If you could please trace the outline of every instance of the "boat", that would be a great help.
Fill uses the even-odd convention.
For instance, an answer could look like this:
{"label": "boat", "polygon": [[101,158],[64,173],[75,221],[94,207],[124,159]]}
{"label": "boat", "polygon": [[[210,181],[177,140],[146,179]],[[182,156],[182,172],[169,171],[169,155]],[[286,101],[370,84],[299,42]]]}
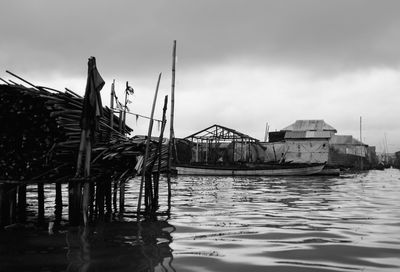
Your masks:
{"label": "boat", "polygon": [[205,165],[181,165],[174,167],[178,175],[191,175],[214,176],[300,176],[313,175],[317,174],[321,172],[325,165],[326,164],[303,164],[289,165],[281,164],[283,165],[275,164],[267,164],[251,167],[231,167],[227,166]]}
{"label": "boat", "polygon": [[177,144],[177,158],[174,162],[173,167],[177,175],[194,175],[217,176],[297,176],[312,175],[321,172],[326,163],[301,163],[285,162],[282,156],[280,161],[266,162],[263,158],[265,151],[258,140],[235,130],[219,125],[214,125],[188,136],[183,139],[175,139],[175,144]]}

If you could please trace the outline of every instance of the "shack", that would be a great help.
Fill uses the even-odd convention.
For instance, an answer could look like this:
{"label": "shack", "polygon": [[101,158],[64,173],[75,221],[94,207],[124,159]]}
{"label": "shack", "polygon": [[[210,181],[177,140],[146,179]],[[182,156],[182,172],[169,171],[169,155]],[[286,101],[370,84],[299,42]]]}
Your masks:
{"label": "shack", "polygon": [[296,122],[284,128],[278,132],[270,132],[270,142],[262,143],[262,146],[267,150],[265,150],[267,161],[284,161],[298,163],[324,163],[328,161],[329,145],[329,139],[338,131],[323,120],[297,120]]}

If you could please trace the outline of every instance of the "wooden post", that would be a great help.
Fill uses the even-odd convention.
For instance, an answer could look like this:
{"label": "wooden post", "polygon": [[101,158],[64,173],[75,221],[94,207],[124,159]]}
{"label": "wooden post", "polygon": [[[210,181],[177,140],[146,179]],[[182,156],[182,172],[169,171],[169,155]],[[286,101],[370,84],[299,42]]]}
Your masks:
{"label": "wooden post", "polygon": [[99,218],[103,218],[104,214],[104,188],[105,184],[104,181],[105,181],[102,177],[101,181],[99,178],[96,182],[96,204],[98,215]]}
{"label": "wooden post", "polygon": [[56,193],[55,198],[55,225],[57,226],[59,225],[62,218],[62,204],[63,206],[62,199],[62,187],[61,183],[56,183],[55,186]]}
{"label": "wooden post", "polygon": [[158,79],[152,106],[151,114],[146,142],[145,152],[141,175],[142,173],[138,199],[137,214],[137,219],[139,222],[140,218],[141,202],[143,190],[143,185],[145,181],[145,178],[147,170],[146,168],[147,166],[147,161],[149,153],[149,149],[152,132],[154,112],[156,104],[159,86],[162,74],[160,72]]}
{"label": "wooden post", "polygon": [[17,186],[13,185],[12,185],[8,193],[9,195],[9,206],[10,222],[11,224],[16,223],[17,215],[16,211],[17,206],[16,204],[17,190]]}
{"label": "wooden post", "polygon": [[122,131],[125,132],[126,122],[126,114],[128,101],[127,96],[128,98],[128,87],[129,89],[128,81],[126,82],[125,99],[124,103],[123,118],[122,127]]}
{"label": "wooden post", "polygon": [[125,134],[122,129],[123,112],[120,108],[119,115],[119,132],[124,135],[125,135]]}
{"label": "wooden post", "polygon": [[115,78],[111,86],[111,90],[110,107],[110,128],[110,141],[112,138],[113,129],[114,123],[114,111],[113,113],[114,108],[114,104],[115,88]]}
{"label": "wooden post", "polygon": [[112,214],[112,183],[111,178],[108,174],[105,178],[104,183],[104,188],[106,207],[106,212],[108,216]]}
{"label": "wooden post", "polygon": [[0,184],[0,227],[3,227],[9,224],[9,216],[10,218],[9,209],[9,201],[7,191],[9,190],[7,190],[9,186],[6,184]]}
{"label": "wooden post", "polygon": [[18,187],[18,208],[17,206],[18,212],[18,222],[20,222],[22,223],[26,221],[26,185],[24,184],[20,184]]}
{"label": "wooden post", "polygon": [[113,185],[113,208],[116,213],[117,210],[117,197],[118,187],[118,183],[115,179]]}
{"label": "wooden post", "polygon": [[78,179],[74,179],[69,181],[68,187],[69,203],[69,222],[71,226],[76,226],[80,224],[80,216],[81,196],[82,196],[81,185],[80,181]]}
{"label": "wooden post", "polygon": [[38,224],[40,225],[44,223],[44,187],[43,183],[39,183],[37,184],[38,196]]}
{"label": "wooden post", "polygon": [[155,212],[158,208],[159,186],[159,179],[161,170],[162,158],[162,144],[163,138],[166,122],[166,113],[168,102],[168,95],[166,95],[164,101],[161,132],[160,133],[158,145],[158,167],[157,172],[153,175],[154,189],[154,196],[153,200],[154,210]]}
{"label": "wooden post", "polygon": [[174,113],[175,91],[175,81],[176,59],[176,41],[175,39],[173,43],[172,64],[172,68],[171,89],[171,107],[170,128],[170,136],[168,150],[168,162],[167,160],[168,166],[167,178],[168,192],[168,211],[170,210],[171,204],[171,172],[172,154],[172,150],[174,139]]}
{"label": "wooden post", "polygon": [[85,143],[86,141],[86,147],[85,152],[86,150],[85,159],[84,180],[83,195],[82,204],[83,220],[86,227],[88,223],[88,211],[90,196],[90,174],[91,152],[91,147],[90,132],[89,130],[85,130],[86,138]]}
{"label": "wooden post", "polygon": [[124,211],[125,195],[125,180],[123,179],[121,180],[120,181],[120,189],[119,187],[120,191],[119,204],[119,211],[121,215]]}

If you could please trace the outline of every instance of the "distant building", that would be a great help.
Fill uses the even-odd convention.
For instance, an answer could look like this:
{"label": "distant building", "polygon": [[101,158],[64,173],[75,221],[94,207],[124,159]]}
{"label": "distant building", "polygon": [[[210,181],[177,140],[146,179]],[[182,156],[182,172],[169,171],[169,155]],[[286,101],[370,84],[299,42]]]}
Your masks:
{"label": "distant building", "polygon": [[329,157],[328,164],[332,166],[344,168],[360,168],[362,164],[366,164],[365,159],[368,153],[368,145],[365,144],[355,139],[350,135],[334,135],[329,142]]}
{"label": "distant building", "polygon": [[269,136],[270,142],[261,144],[266,148],[266,153],[269,160],[284,160],[288,162],[301,163],[324,163],[328,161],[329,145],[329,139],[338,131],[323,120],[297,120],[296,122],[286,127],[279,131],[270,133]]}
{"label": "distant building", "polygon": [[290,161],[298,163],[307,163],[326,162],[328,166],[347,168],[369,168],[374,167],[377,163],[375,148],[367,145],[355,139],[350,135],[336,135],[337,130],[323,120],[297,120],[296,122],[280,130],[269,134],[270,142],[261,144],[267,149],[266,153],[270,160],[281,160]]}

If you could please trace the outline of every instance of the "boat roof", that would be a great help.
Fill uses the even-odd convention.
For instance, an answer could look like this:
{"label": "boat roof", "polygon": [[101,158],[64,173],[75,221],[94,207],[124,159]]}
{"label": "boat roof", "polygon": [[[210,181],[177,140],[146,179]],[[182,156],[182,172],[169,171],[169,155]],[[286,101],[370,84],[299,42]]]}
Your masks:
{"label": "boat roof", "polygon": [[243,133],[237,131],[233,129],[225,127],[220,125],[215,124],[195,133],[185,137],[185,139],[190,140],[208,140],[231,141],[236,140],[251,142],[259,142],[259,140],[252,137]]}

